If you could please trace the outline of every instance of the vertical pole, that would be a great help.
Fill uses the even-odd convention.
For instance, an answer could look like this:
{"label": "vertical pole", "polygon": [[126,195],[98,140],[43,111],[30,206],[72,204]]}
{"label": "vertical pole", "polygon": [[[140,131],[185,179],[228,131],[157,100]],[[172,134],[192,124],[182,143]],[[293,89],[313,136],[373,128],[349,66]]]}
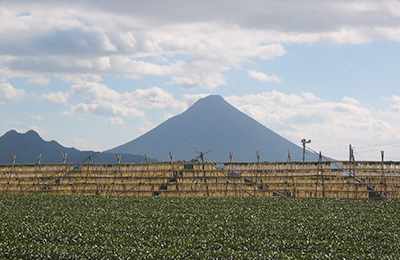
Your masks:
{"label": "vertical pole", "polygon": [[305,139],[303,143],[302,141],[303,147],[303,162],[305,162],[305,143],[306,145]]}
{"label": "vertical pole", "polygon": [[325,198],[325,186],[323,173],[322,156],[321,150],[319,153],[319,161],[318,161],[320,176],[321,176],[322,190],[322,197]]}
{"label": "vertical pole", "polygon": [[233,158],[234,152],[229,152],[230,162],[229,170],[227,174],[226,186],[225,191],[225,198],[227,195],[228,188],[229,182],[229,176],[232,175],[233,175]]}
{"label": "vertical pole", "polygon": [[257,163],[255,176],[254,189],[254,197],[256,197],[257,187],[258,178],[258,174],[260,159],[260,151],[256,151]]}
{"label": "vertical pole", "polygon": [[319,175],[321,168],[320,161],[321,163],[321,151],[319,154],[318,165],[317,169],[316,182],[315,197],[316,199],[318,196],[318,189]]}
{"label": "vertical pole", "polygon": [[13,155],[11,152],[10,154],[12,161],[13,167],[15,165],[16,157],[16,155]]}
{"label": "vertical pole", "polygon": [[61,152],[61,156],[63,160],[63,163],[66,164],[67,154],[66,152],[65,155]]}
{"label": "vertical pole", "polygon": [[174,153],[173,152],[169,152],[170,159],[171,161],[171,165],[173,162]]}
{"label": "vertical pole", "polygon": [[352,160],[352,146],[353,145],[349,144],[349,162],[353,161]]}
{"label": "vertical pole", "polygon": [[296,197],[296,187],[295,180],[292,167],[290,151],[289,149],[287,150],[288,154],[287,165],[289,166],[287,166],[289,173],[290,171],[290,175],[292,180],[292,186],[293,190],[291,198],[292,197]]}
{"label": "vertical pole", "polygon": [[[12,161],[12,171],[14,174],[15,168],[16,155],[13,155],[11,152],[10,154]],[[7,187],[6,191],[7,190],[8,192],[9,188],[11,182],[9,179]],[[12,174],[10,174],[9,177],[11,179]],[[21,189],[22,191],[22,187],[21,185]]]}
{"label": "vertical pole", "polygon": [[145,162],[147,165],[148,161],[148,153],[145,153]]}
{"label": "vertical pole", "polygon": [[386,178],[384,168],[384,151],[381,151],[381,197],[383,197],[383,199],[386,195],[387,186],[386,185]]}
{"label": "vertical pole", "polygon": [[[174,172],[173,161],[174,154],[173,152],[169,152],[170,160],[170,169],[171,173],[170,176],[175,179],[176,186],[176,190],[177,188],[178,190],[177,177]],[[168,197],[168,192],[166,193],[167,195]]]}
{"label": "vertical pole", "polygon": [[[349,172],[352,176],[353,175],[352,168],[352,147],[350,143],[349,146]],[[348,190],[347,199],[348,197],[349,199],[350,195],[351,176],[348,176]]]}

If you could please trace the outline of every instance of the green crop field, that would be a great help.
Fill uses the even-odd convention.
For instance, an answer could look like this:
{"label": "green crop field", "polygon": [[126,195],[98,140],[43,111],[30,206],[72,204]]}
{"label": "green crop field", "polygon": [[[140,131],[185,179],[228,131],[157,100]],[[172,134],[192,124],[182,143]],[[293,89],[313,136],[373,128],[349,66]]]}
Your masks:
{"label": "green crop field", "polygon": [[400,201],[338,200],[242,198],[189,198],[167,197],[120,197],[29,195],[0,195],[0,259],[302,259],[400,259]]}

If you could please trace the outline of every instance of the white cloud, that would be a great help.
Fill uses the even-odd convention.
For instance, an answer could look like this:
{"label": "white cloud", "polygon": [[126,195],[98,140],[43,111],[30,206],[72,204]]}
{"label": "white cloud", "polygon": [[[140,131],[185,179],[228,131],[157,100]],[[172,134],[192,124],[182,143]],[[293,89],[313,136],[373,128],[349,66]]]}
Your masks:
{"label": "white cloud", "polygon": [[39,115],[30,115],[31,118],[35,120],[43,120],[43,116]]}
{"label": "white cloud", "polygon": [[168,113],[164,115],[162,119],[164,120],[162,121],[165,121],[175,116],[171,113]]}
{"label": "white cloud", "polygon": [[102,57],[98,59],[98,63],[99,67],[101,70],[105,70],[111,67],[110,61],[110,57],[106,56],[104,57]]}
{"label": "white cloud", "polygon": [[196,101],[209,95],[210,94],[183,94],[183,99],[185,103],[189,106],[193,105]]}
{"label": "white cloud", "polygon": [[42,136],[47,133],[44,128],[45,127],[41,127],[36,125],[31,125],[30,124],[29,129],[36,131],[40,136]]}
{"label": "white cloud", "polygon": [[27,79],[25,82],[26,83],[31,84],[44,85],[48,85],[50,83],[50,79],[43,76],[38,76],[40,77],[35,77]]}
{"label": "white cloud", "polygon": [[391,97],[383,97],[383,100],[390,104],[390,106],[389,110],[384,111],[380,111],[380,114],[392,117],[400,117],[400,96],[396,95],[392,95]]}
{"label": "white cloud", "polygon": [[312,139],[312,145],[309,147],[316,147],[324,153],[324,151],[331,151],[328,155],[340,159],[346,158],[346,150],[349,143],[364,143],[368,141],[377,143],[392,140],[398,140],[400,137],[399,131],[400,127],[389,123],[381,119],[378,114],[364,107],[357,101],[351,98],[344,97],[342,102],[329,102],[323,101],[311,93],[296,95],[289,95],[275,91],[261,93],[260,95],[228,96],[226,100],[248,115],[297,144],[304,138]]}
{"label": "white cloud", "polygon": [[122,40],[122,44],[125,48],[125,51],[129,52],[134,51],[137,42],[135,38],[131,32],[125,32],[127,33],[122,33],[120,36],[121,42]]}
{"label": "white cloud", "polygon": [[8,124],[21,125],[22,123],[22,121],[17,121],[7,120],[6,123]]}
{"label": "white cloud", "polygon": [[269,82],[273,81],[277,82],[281,82],[281,78],[280,80],[276,75],[268,76],[267,74],[260,72],[258,72],[254,70],[249,70],[248,73],[249,76],[257,79],[262,81]]}
{"label": "white cloud", "polygon": [[[122,94],[114,90],[103,84],[95,82],[82,82],[82,83],[71,86],[71,96],[83,96],[86,102],[71,106],[69,111],[64,111],[63,115],[86,114],[92,114],[107,117],[111,117],[105,121],[112,124],[118,124],[122,123],[122,118],[131,117],[144,117],[144,112],[139,109],[176,109],[180,111],[186,108],[186,103],[175,100],[171,94],[158,87],[153,87],[149,89],[137,89],[131,92],[125,92]],[[49,100],[59,100],[61,96],[69,97],[69,93],[52,93],[41,98],[46,98]]]}
{"label": "white cloud", "polygon": [[50,92],[52,93],[44,94],[41,97],[42,100],[51,101],[49,102],[59,103],[68,104],[68,100],[70,95],[69,93],[57,92]]}
{"label": "white cloud", "polygon": [[135,107],[150,108],[160,108],[179,109],[185,106],[185,104],[174,99],[171,94],[158,87],[153,87],[149,89],[138,89],[132,92],[125,92],[123,95],[124,101],[121,103],[131,106]]}
{"label": "white cloud", "polygon": [[15,102],[22,98],[24,96],[25,92],[25,90],[21,89],[17,89],[13,87],[10,83],[4,83],[0,84],[0,104]]}
{"label": "white cloud", "polygon": [[118,101],[121,97],[121,94],[120,94],[116,91],[103,84],[100,84],[96,82],[83,82],[80,84],[72,85],[71,88],[71,92],[73,95],[77,95],[84,96],[87,100],[89,102],[96,102],[106,100],[114,101]]}
{"label": "white cloud", "polygon": [[146,119],[142,119],[142,122],[138,129],[140,134],[143,134],[149,131],[155,127],[156,126],[147,120]]}
{"label": "white cloud", "polygon": [[[305,0],[295,6],[290,2],[253,0],[245,4],[241,2],[217,3],[218,8],[214,8],[216,4],[209,1],[193,4],[178,3],[185,6],[185,16],[180,12],[175,3],[167,1],[161,4],[141,3],[130,4],[118,2],[112,7],[101,2],[94,8],[87,1],[71,2],[66,5],[42,3],[20,5],[4,3],[0,11],[1,16],[0,35],[4,41],[0,45],[0,51],[7,54],[0,59],[0,66],[4,70],[9,70],[11,76],[24,75],[30,78],[26,81],[37,84],[48,84],[40,75],[51,75],[78,83],[77,78],[107,74],[121,75],[136,78],[146,75],[169,75],[173,83],[178,84],[187,89],[201,88],[212,89],[227,83],[222,73],[233,68],[241,68],[250,58],[271,59],[285,55],[286,51],[282,44],[287,43],[300,43],[356,44],[379,40],[400,41],[398,17],[399,3],[391,1],[372,2],[368,1],[325,1],[317,3]],[[280,81],[278,77],[251,73],[263,81]],[[153,57],[163,57],[165,63],[159,64]],[[30,15],[18,16],[21,12],[28,11]],[[291,19],[287,19],[287,13],[291,13]],[[127,9],[119,8],[120,3]],[[31,75],[39,75],[37,79]]]}
{"label": "white cloud", "polygon": [[[100,149],[100,142],[96,141],[92,142],[93,141],[84,140],[86,139],[75,138],[73,141],[75,147],[80,150],[90,150],[99,151]],[[89,157],[89,154],[88,155]]]}
{"label": "white cloud", "polygon": [[222,74],[218,72],[207,72],[200,75],[195,72],[192,72],[191,75],[187,74],[183,76],[173,76],[172,79],[173,82],[182,86],[183,88],[188,89],[202,88],[203,89],[213,89],[220,85],[224,85],[226,83],[224,78]]}
{"label": "white cloud", "polygon": [[343,97],[343,102],[355,105],[359,105],[360,103],[359,101],[353,98],[347,97]]}
{"label": "white cloud", "polygon": [[93,104],[89,104],[81,103],[75,106],[71,106],[70,112],[64,113],[65,114],[73,115],[74,114],[92,114],[101,116],[114,118],[117,117],[143,117],[144,113],[132,107],[128,107],[118,103],[104,102]]}
{"label": "white cloud", "polygon": [[107,119],[105,122],[108,124],[118,124],[120,125],[125,124],[125,123],[121,117],[114,117]]}

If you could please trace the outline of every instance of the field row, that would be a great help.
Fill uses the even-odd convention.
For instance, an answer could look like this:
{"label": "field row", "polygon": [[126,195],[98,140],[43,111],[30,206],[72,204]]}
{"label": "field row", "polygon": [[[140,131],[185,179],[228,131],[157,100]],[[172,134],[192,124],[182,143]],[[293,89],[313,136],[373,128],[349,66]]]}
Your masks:
{"label": "field row", "polygon": [[342,200],[328,200],[253,198],[133,197],[26,195],[17,195],[7,194],[0,197],[0,259],[196,259],[400,259],[400,201]]}

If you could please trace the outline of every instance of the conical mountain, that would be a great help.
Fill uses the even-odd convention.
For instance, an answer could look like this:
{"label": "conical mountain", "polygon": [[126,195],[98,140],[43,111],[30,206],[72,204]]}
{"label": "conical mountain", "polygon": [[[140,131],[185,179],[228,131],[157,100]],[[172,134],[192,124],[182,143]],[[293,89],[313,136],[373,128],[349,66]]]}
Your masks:
{"label": "conical mountain", "polygon": [[[105,152],[119,153],[148,154],[152,157],[160,161],[169,161],[169,151],[174,152],[174,160],[190,160],[197,156],[198,154],[194,147],[190,144],[189,140],[197,146],[201,151],[205,152],[212,149],[206,156],[218,162],[225,162],[229,161],[229,152],[234,152],[233,160],[237,162],[247,162],[256,161],[256,151],[261,151],[261,161],[287,161],[287,151],[290,150],[292,161],[300,161],[302,158],[302,148],[296,145],[272,131],[255,120],[243,113],[225,101],[221,96],[216,95],[212,95],[199,100],[183,113],[169,119],[150,131],[134,140]],[[307,154],[307,160],[316,160],[316,156],[312,154]]]}

